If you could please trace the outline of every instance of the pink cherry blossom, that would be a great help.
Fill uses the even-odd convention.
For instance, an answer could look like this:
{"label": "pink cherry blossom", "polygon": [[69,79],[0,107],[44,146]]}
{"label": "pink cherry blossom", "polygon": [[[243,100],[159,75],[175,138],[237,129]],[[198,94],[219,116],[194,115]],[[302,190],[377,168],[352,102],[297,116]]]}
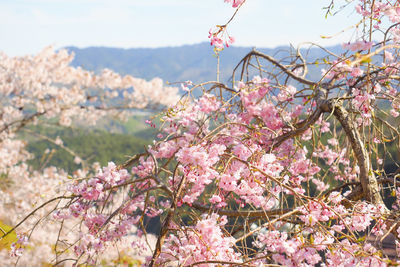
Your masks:
{"label": "pink cherry blossom", "polygon": [[245,2],[245,0],[224,0],[225,3],[232,3],[232,7],[235,8],[236,8]]}

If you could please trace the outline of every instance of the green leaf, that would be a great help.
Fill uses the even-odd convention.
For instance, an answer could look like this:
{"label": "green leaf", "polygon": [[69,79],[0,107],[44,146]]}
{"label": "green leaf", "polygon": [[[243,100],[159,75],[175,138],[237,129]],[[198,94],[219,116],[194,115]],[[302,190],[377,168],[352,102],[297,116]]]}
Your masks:
{"label": "green leaf", "polygon": [[370,63],[372,60],[370,56],[364,56],[361,61],[361,63]]}
{"label": "green leaf", "polygon": [[6,237],[2,238],[5,234],[6,233],[12,229],[13,227],[10,226],[0,221],[0,250],[5,249],[10,249],[12,243],[17,242],[17,236],[15,231],[13,231],[9,234]]}
{"label": "green leaf", "polygon": [[364,242],[366,238],[366,236],[363,236],[357,239],[358,244],[359,243]]}

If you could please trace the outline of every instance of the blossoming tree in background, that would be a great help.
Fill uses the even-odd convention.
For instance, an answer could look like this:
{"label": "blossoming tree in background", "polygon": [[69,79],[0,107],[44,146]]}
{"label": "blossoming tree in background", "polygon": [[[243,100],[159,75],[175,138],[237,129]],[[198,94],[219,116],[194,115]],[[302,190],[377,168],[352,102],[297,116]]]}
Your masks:
{"label": "blossoming tree in background", "polygon": [[[211,82],[195,85],[188,82],[183,85],[187,93],[174,107],[167,110],[161,119],[163,124],[155,142],[142,154],[133,156],[122,165],[109,164],[93,175],[80,172],[68,187],[45,204],[53,209],[45,215],[58,230],[54,245],[54,258],[49,260],[55,265],[101,265],[99,257],[134,232],[144,238],[131,242],[131,251],[148,256],[142,264],[149,266],[386,266],[399,264],[397,252],[385,250],[381,242],[391,237],[397,250],[400,244],[399,206],[400,202],[398,153],[400,146],[398,115],[400,110],[398,50],[400,46],[400,2],[392,0],[378,1],[356,0],[355,11],[361,22],[355,26],[358,38],[343,45],[343,51],[339,54],[320,48],[327,54],[322,59],[309,61],[301,48],[277,58],[253,50],[240,61],[234,72],[232,85]],[[146,231],[146,219],[158,216],[162,221],[155,246]],[[226,33],[227,24],[210,33],[210,38],[218,50],[223,48],[225,41],[232,41]],[[319,79],[311,80],[308,75],[309,68],[321,67],[322,73]],[[15,254],[27,241],[29,246],[29,238],[21,236],[13,246]],[[236,9],[235,14],[245,1],[227,1]],[[204,93],[198,99],[191,95],[196,89]],[[29,219],[42,210],[40,206],[25,218]],[[389,162],[394,170],[388,170]],[[333,0],[327,11],[333,7]]]}
{"label": "blossoming tree in background", "polygon": [[[1,236],[8,230],[7,225],[14,225],[22,219],[33,209],[50,197],[55,196],[66,190],[67,173],[53,166],[36,171],[27,162],[32,156],[26,151],[27,139],[21,139],[21,134],[47,140],[70,152],[75,158],[76,163],[82,163],[82,168],[75,173],[81,177],[94,170],[85,163],[84,159],[65,146],[60,138],[54,139],[34,131],[33,125],[42,125],[46,127],[68,127],[74,122],[80,121],[86,125],[93,125],[109,116],[127,116],[132,109],[140,109],[157,105],[171,105],[179,99],[177,88],[163,86],[162,80],[157,78],[147,81],[129,76],[121,76],[109,70],[105,70],[98,75],[88,71],[70,66],[73,56],[64,50],[55,52],[50,46],[34,56],[16,57],[9,57],[4,54],[0,54],[0,185],[0,223]],[[24,266],[50,264],[55,240],[59,227],[46,221],[42,223],[40,219],[50,212],[49,208],[39,210],[35,217],[28,220],[25,229],[30,229],[35,226],[38,230],[29,239],[31,248],[26,251],[30,257],[20,259],[20,264]],[[12,265],[7,256],[13,238],[8,237],[8,241],[0,241],[1,265]],[[17,244],[12,247],[14,255],[18,255],[22,248]],[[22,240],[28,238],[21,236]]]}

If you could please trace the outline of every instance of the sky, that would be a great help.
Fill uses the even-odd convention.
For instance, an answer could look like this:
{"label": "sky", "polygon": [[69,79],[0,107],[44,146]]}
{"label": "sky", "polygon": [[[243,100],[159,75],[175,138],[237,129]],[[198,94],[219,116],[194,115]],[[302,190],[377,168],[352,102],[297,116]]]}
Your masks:
{"label": "sky", "polygon": [[[214,25],[226,23],[234,12],[233,8],[222,0],[0,0],[0,50],[11,56],[36,53],[50,44],[58,48],[66,46],[88,47],[93,46],[103,46],[124,48],[177,46],[208,41],[208,32]],[[325,45],[330,45],[348,41],[354,30],[349,30],[333,39],[322,39],[320,35],[333,35],[356,23],[357,16],[352,8],[347,8],[337,15],[325,18],[325,11],[321,8],[330,4],[331,0],[248,0],[228,28],[228,33],[236,38],[235,46],[273,47],[310,41]]]}

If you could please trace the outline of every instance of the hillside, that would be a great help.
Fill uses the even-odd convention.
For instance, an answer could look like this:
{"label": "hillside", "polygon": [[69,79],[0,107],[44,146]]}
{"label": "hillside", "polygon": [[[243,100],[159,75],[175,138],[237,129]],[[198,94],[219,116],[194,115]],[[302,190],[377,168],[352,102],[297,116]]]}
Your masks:
{"label": "hillside", "polygon": [[[109,68],[122,74],[130,74],[136,77],[148,79],[155,77],[159,77],[166,81],[173,82],[191,80],[196,83],[206,81],[215,80],[217,61],[212,48],[208,43],[199,43],[201,44],[187,45],[176,47],[150,48],[137,48],[127,49],[104,47],[91,47],[85,48],[67,47],[68,50],[75,53],[74,66],[81,66],[89,70],[98,71],[104,68]],[[220,59],[221,81],[228,81],[232,74],[232,70],[245,55],[254,48],[250,47],[233,47],[228,48],[221,52]],[[287,57],[290,46],[271,48],[256,48],[262,52],[280,58]],[[307,51],[302,49],[302,53],[306,54],[309,61],[326,56],[325,52],[318,48],[313,48]],[[321,72],[315,68],[310,70],[310,77],[318,78]],[[333,52],[338,53],[342,51],[341,45],[327,48]]]}

